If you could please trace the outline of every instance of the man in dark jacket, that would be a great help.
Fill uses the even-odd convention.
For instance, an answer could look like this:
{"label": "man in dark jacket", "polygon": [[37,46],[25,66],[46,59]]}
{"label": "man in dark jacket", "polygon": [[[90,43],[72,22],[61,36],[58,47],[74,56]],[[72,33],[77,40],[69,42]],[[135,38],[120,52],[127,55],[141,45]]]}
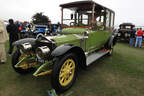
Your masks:
{"label": "man in dark jacket", "polygon": [[18,40],[18,29],[16,25],[14,23],[13,19],[9,19],[9,25],[7,27],[7,31],[9,34],[9,45],[10,45],[8,53],[10,56],[12,54],[13,48],[12,44],[13,42]]}
{"label": "man in dark jacket", "polygon": [[133,42],[135,37],[136,29],[135,31],[134,27],[130,33],[130,37],[129,44],[131,48],[133,46]]}

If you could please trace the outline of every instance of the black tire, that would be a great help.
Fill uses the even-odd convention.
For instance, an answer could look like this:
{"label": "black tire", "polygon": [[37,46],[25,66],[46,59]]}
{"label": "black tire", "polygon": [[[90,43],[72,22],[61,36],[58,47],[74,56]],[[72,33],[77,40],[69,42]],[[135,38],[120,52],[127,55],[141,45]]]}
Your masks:
{"label": "black tire", "polygon": [[34,68],[30,68],[26,69],[16,68],[15,66],[18,62],[19,58],[21,55],[21,54],[18,50],[13,54],[12,59],[12,67],[16,72],[20,74],[24,74],[29,73],[34,70]]}
{"label": "black tire", "polygon": [[[77,68],[78,62],[76,58],[76,55],[72,53],[69,53],[63,56],[64,57],[59,57],[55,58],[53,69],[51,81],[53,83],[51,83],[53,88],[55,89],[57,93],[62,93],[71,87],[75,81],[77,76]],[[63,82],[64,82],[68,80],[69,80],[70,76],[71,75],[72,75],[72,79],[71,80],[68,84],[64,86],[61,84],[59,83],[62,82],[58,79],[60,79],[59,75],[60,77],[60,70],[64,69],[64,66],[62,69],[62,66],[66,63],[64,62],[69,60],[73,60],[75,64],[74,72],[69,72],[68,70],[69,78],[68,76],[66,80],[64,77]],[[70,63],[69,61],[68,66]],[[61,79],[63,78],[62,76]]]}

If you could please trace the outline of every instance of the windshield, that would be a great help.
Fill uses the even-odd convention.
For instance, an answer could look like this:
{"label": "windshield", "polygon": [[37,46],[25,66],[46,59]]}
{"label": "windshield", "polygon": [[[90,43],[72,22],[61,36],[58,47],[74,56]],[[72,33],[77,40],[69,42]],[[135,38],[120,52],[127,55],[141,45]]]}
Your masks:
{"label": "windshield", "polygon": [[129,26],[121,26],[120,29],[131,29],[133,27]]}

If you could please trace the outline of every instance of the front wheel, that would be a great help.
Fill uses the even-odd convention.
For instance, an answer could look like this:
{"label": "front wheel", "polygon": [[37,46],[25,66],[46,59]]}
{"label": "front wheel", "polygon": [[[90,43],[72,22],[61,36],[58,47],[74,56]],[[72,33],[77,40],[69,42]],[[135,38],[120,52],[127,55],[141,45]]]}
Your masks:
{"label": "front wheel", "polygon": [[[34,70],[34,68],[26,68],[24,69],[20,68],[16,68],[15,66],[22,58],[26,56],[25,54],[22,54],[17,50],[12,57],[12,66],[15,71],[20,74],[25,74],[30,72]],[[27,65],[29,63],[25,61],[24,60],[23,65]]]}
{"label": "front wheel", "polygon": [[71,53],[69,53],[63,56],[64,57],[59,57],[55,58],[56,60],[54,61],[54,65],[52,75],[52,80],[51,78],[52,83],[52,87],[59,93],[61,93],[65,91],[71,87],[76,79],[77,67],[78,62],[77,61],[75,54]]}

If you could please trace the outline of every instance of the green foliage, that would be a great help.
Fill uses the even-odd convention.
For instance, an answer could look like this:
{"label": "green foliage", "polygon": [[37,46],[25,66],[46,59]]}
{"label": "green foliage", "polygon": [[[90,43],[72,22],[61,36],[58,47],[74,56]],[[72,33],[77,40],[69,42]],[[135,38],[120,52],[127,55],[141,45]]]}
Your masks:
{"label": "green foliage", "polygon": [[49,20],[50,19],[46,16],[42,14],[44,13],[41,12],[39,13],[37,13],[32,16],[32,20],[34,24],[47,24],[47,23]]}

